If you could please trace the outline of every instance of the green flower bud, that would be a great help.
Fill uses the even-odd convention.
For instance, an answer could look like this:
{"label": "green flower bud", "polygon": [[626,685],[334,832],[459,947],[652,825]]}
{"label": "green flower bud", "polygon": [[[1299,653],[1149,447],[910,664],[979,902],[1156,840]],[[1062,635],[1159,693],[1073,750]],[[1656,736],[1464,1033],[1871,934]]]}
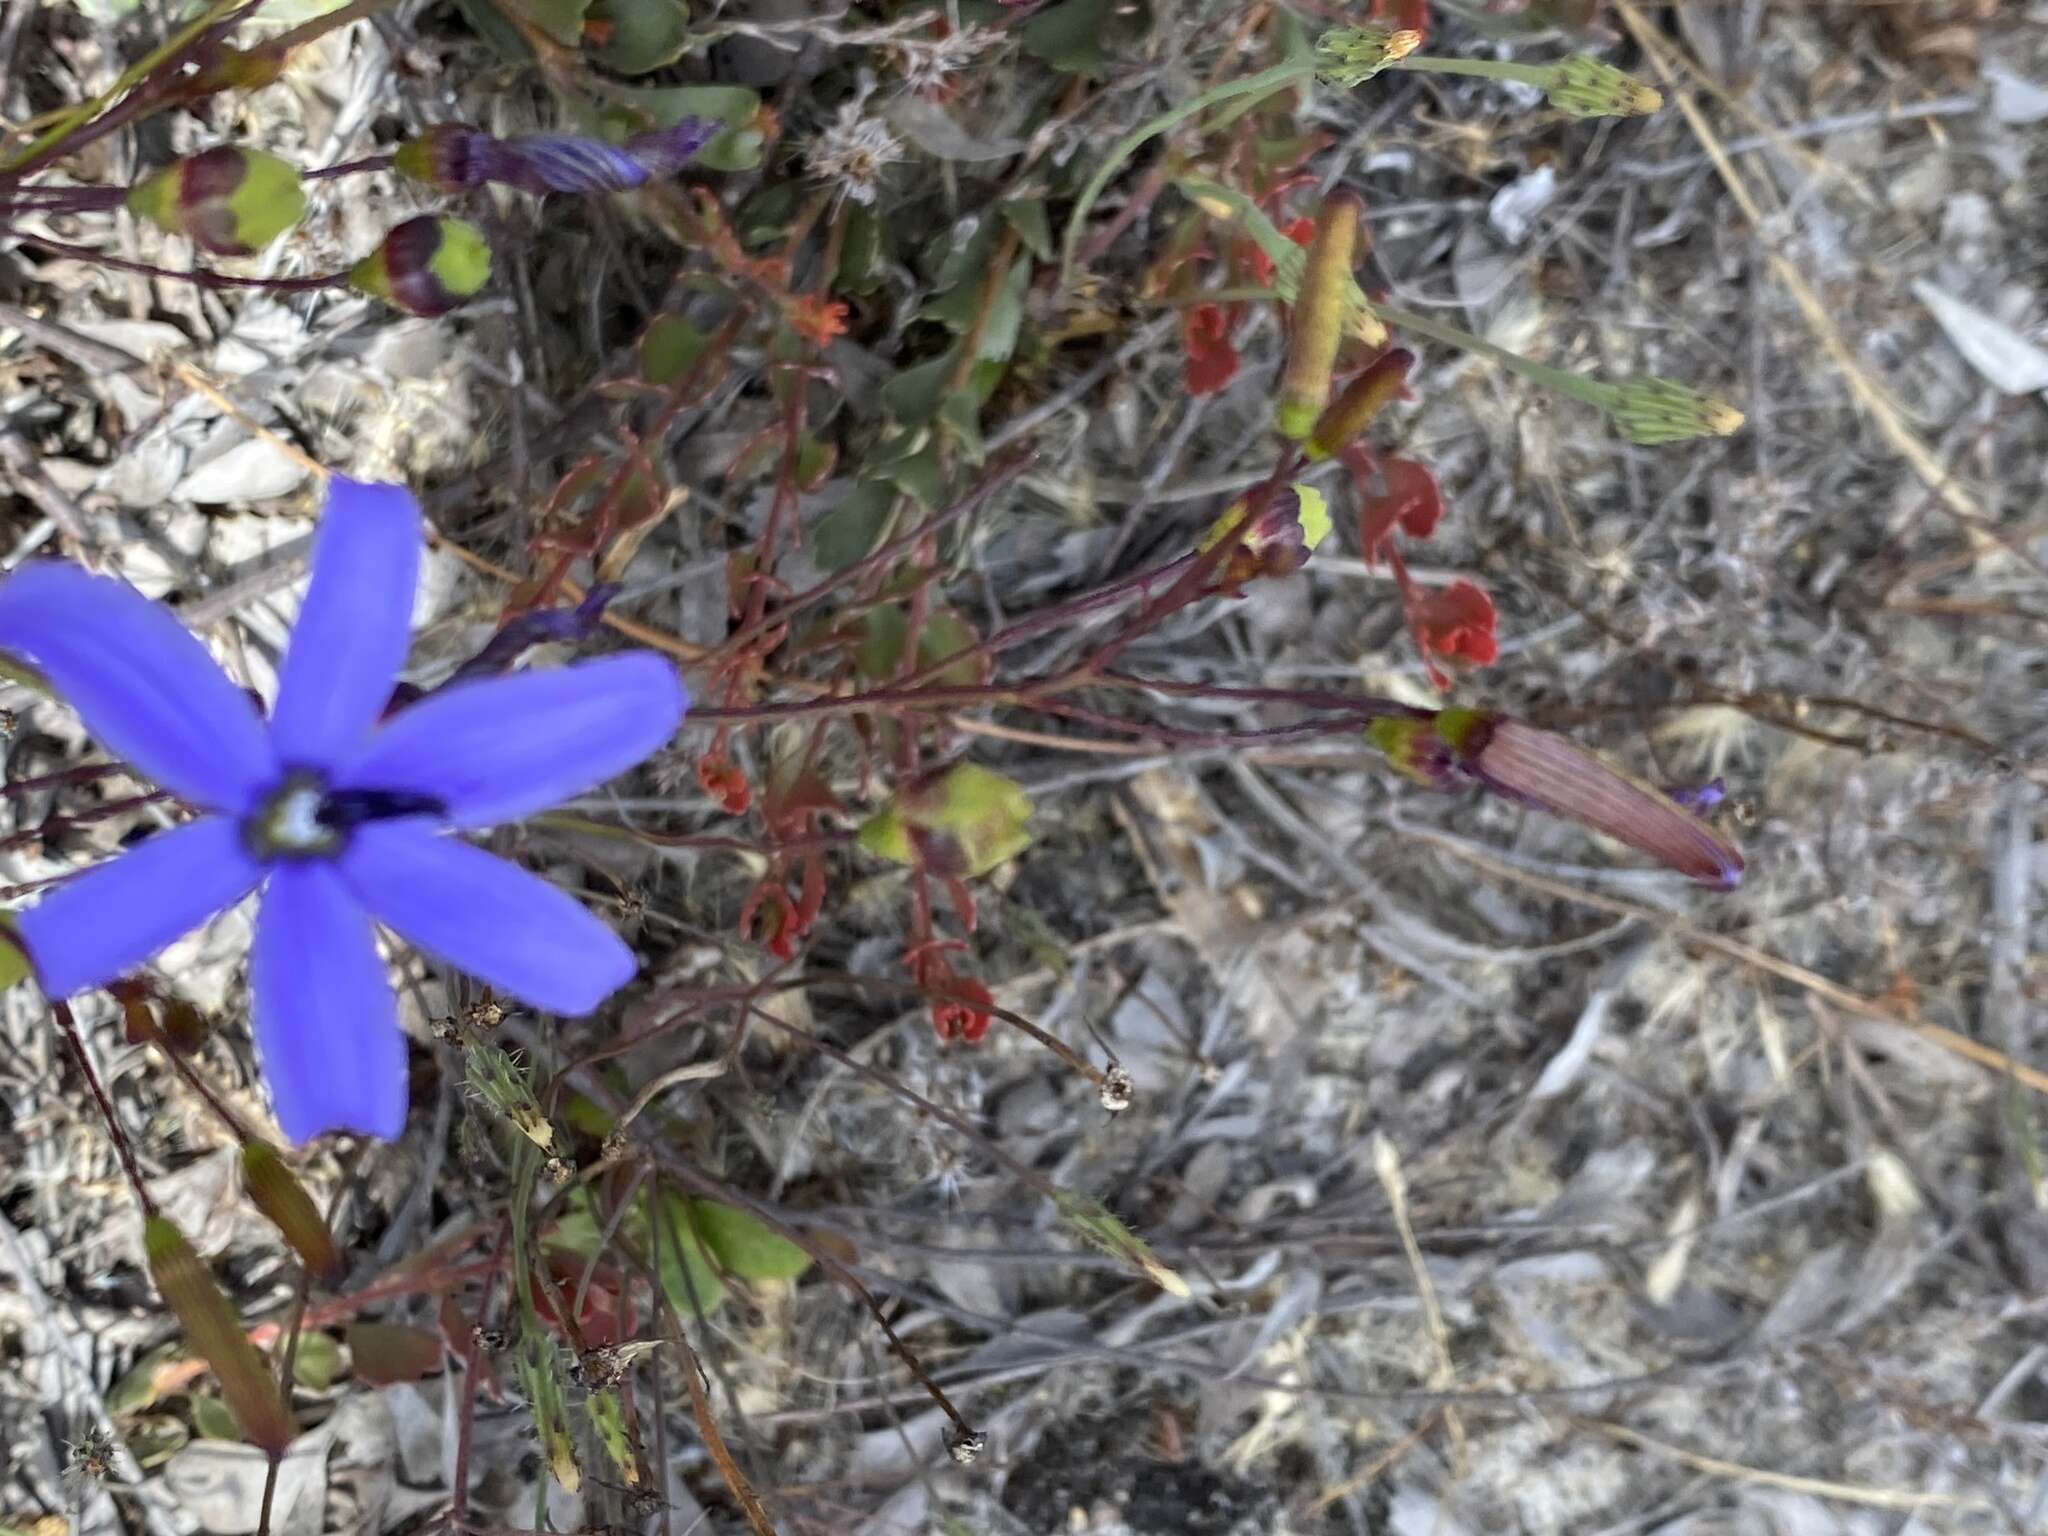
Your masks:
{"label": "green flower bud", "polygon": [[1321,79],[1344,88],[1354,88],[1414,51],[1424,41],[1420,31],[1398,30],[1376,25],[1330,29],[1321,35],[1316,43],[1317,73]]}
{"label": "green flower bud", "polygon": [[303,216],[307,202],[297,171],[285,161],[262,151],[225,146],[184,158],[145,179],[130,190],[127,202],[131,210],[167,231],[188,237],[201,249],[219,256],[248,256],[268,245]]}
{"label": "green flower bud", "polygon": [[1721,401],[1674,382],[1652,377],[1635,377],[1619,382],[1610,413],[1631,441],[1645,446],[1691,439],[1706,435],[1727,436],[1743,426],[1744,414]]}
{"label": "green flower bud", "polygon": [[490,251],[480,231],[464,220],[424,215],[401,224],[389,232],[376,251],[352,267],[349,278],[352,287],[416,316],[434,317],[448,313],[482,290],[490,278]]}
{"label": "green flower bud", "polygon": [[1549,104],[1572,117],[1588,118],[1647,115],[1660,109],[1664,101],[1659,90],[1589,55],[1571,55],[1557,64],[1546,90]]}

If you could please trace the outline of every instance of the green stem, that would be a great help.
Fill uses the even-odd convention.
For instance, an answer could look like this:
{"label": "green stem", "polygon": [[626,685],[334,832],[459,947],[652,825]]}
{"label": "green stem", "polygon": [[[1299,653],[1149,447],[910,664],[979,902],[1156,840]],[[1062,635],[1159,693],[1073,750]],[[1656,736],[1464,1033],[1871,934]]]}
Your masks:
{"label": "green stem", "polygon": [[1610,382],[1544,365],[1461,329],[1408,310],[1371,300],[1367,303],[1372,312],[1388,324],[1488,358],[1541,385],[1604,410],[1612,410],[1619,401],[1619,388]]}
{"label": "green stem", "polygon": [[1385,68],[1417,72],[1464,76],[1525,83],[1547,90],[1555,77],[1555,66],[1418,54],[1388,63]]}

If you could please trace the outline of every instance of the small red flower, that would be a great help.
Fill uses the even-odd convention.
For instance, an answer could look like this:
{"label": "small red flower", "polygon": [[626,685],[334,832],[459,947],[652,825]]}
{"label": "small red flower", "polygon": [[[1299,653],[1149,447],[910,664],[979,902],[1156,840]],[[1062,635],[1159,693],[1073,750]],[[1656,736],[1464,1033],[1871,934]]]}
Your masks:
{"label": "small red flower", "polygon": [[699,761],[697,768],[698,781],[706,793],[717,799],[728,814],[743,814],[751,805],[751,789],[742,771],[728,758],[721,756],[707,756]]}
{"label": "small red flower", "polygon": [[[1256,243],[1249,243],[1249,266],[1255,279],[1261,286],[1270,283],[1274,274],[1274,263]],[[1315,221],[1308,217],[1300,217],[1282,227],[1282,233],[1296,245],[1305,247],[1312,243],[1315,231]]]}
{"label": "small red flower", "polygon": [[845,302],[825,300],[818,296],[806,294],[798,297],[788,308],[787,317],[792,329],[805,339],[820,347],[828,345],[835,337],[845,334],[847,329],[848,306]]}
{"label": "small red flower", "polygon": [[1410,603],[1409,620],[1422,650],[1477,665],[1489,664],[1497,658],[1496,611],[1488,594],[1472,582],[1461,579],[1441,588],[1417,592]]}
{"label": "small red flower", "polygon": [[1414,538],[1428,538],[1443,515],[1442,496],[1431,472],[1418,461],[1393,458],[1381,461],[1378,468],[1386,489],[1363,495],[1359,516],[1361,543],[1365,559],[1372,564],[1385,557],[1392,548],[1392,533],[1397,526]]}
{"label": "small red flower", "polygon": [[1190,393],[1197,396],[1217,393],[1231,381],[1239,367],[1239,356],[1229,337],[1229,315],[1222,305],[1198,303],[1183,310],[1184,343],[1187,353],[1186,385]]}
{"label": "small red flower", "polygon": [[953,976],[946,983],[955,998],[933,1004],[932,1014],[935,1031],[942,1042],[957,1038],[967,1044],[976,1044],[986,1035],[991,1023],[992,995],[987,987],[976,979]]}

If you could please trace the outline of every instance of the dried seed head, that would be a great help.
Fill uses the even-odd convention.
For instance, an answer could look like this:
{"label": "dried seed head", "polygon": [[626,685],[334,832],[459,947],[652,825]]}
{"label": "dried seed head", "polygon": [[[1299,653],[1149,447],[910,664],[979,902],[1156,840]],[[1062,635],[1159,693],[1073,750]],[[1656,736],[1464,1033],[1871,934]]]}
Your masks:
{"label": "dried seed head", "polygon": [[945,1443],[948,1455],[955,1464],[964,1467],[972,1465],[986,1449],[987,1438],[984,1432],[955,1428],[947,1432]]}
{"label": "dried seed head", "polygon": [[1103,1109],[1111,1114],[1119,1113],[1131,1106],[1134,1096],[1134,1082],[1129,1071],[1119,1063],[1112,1062],[1105,1070],[1099,1089],[1099,1101]]}
{"label": "dried seed head", "polygon": [[881,119],[866,114],[864,99],[857,98],[842,105],[833,123],[819,132],[806,151],[806,162],[813,177],[835,184],[839,195],[865,206],[873,206],[884,169],[903,158],[903,145]]}
{"label": "dried seed head", "polygon": [[506,1013],[502,1004],[490,997],[483,997],[471,1003],[465,1013],[465,1020],[471,1027],[483,1031],[493,1030],[503,1023]]}

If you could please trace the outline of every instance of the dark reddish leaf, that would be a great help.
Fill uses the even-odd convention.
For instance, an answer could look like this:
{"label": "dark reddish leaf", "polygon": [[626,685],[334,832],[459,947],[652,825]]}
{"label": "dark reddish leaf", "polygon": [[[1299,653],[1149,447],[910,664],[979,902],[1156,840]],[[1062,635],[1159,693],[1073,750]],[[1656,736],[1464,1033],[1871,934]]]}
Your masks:
{"label": "dark reddish leaf", "polygon": [[1442,496],[1431,472],[1421,462],[1394,458],[1381,461],[1378,467],[1384,490],[1364,492],[1359,516],[1362,551],[1369,563],[1387,556],[1395,526],[1415,538],[1426,538],[1432,533],[1443,513]]}
{"label": "dark reddish leaf", "polygon": [[1186,385],[1191,394],[1203,395],[1217,393],[1231,381],[1239,367],[1239,356],[1229,337],[1229,314],[1222,305],[1200,303],[1183,310],[1184,341],[1187,353]]}
{"label": "dark reddish leaf", "polygon": [[411,1326],[357,1321],[346,1332],[355,1377],[365,1383],[378,1386],[416,1382],[439,1370],[442,1361],[442,1340],[431,1330]]}

